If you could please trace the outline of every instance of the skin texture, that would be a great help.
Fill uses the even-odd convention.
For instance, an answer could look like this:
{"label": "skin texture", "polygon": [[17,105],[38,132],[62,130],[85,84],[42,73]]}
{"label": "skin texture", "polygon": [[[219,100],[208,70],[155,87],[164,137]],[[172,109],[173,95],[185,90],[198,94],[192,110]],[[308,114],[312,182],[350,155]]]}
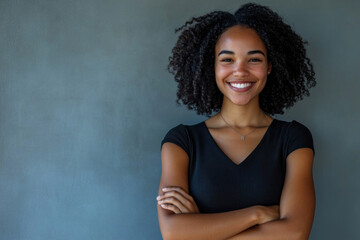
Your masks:
{"label": "skin texture", "polygon": [[[286,159],[287,165],[285,181],[279,206],[255,206],[228,212],[213,214],[206,214],[200,213],[194,199],[189,195],[188,178],[188,172],[189,158],[183,149],[172,143],[164,143],[161,150],[162,172],[157,200],[160,228],[164,239],[288,239],[308,239],[311,229],[315,208],[315,194],[312,176],[313,152],[310,148],[303,148],[293,151]],[[230,28],[221,35],[215,47],[215,69],[216,83],[219,89],[224,96],[221,109],[221,113],[228,123],[244,135],[256,128],[254,132],[246,137],[246,141],[239,141],[239,135],[226,125],[218,114],[204,121],[215,141],[229,158],[240,162],[248,156],[261,140],[273,119],[262,111],[259,102],[259,95],[266,83],[268,74],[271,70],[271,64],[267,59],[267,51],[260,37],[251,29],[239,26],[235,26]],[[230,87],[228,82],[252,82],[252,87],[244,92],[239,92]]]}
{"label": "skin texture", "polygon": [[[260,38],[254,30],[249,28],[240,26],[239,25],[230,28],[222,34],[215,47],[215,71],[216,83],[219,89],[224,96],[224,101],[229,101],[234,104],[243,106],[249,104],[253,101],[258,102],[259,94],[265,87],[267,76],[271,70],[271,64],[268,64],[267,57],[267,51],[265,46]],[[244,82],[249,82],[253,83],[253,87],[250,90],[243,93],[234,92],[229,86],[229,82],[239,83]]]}

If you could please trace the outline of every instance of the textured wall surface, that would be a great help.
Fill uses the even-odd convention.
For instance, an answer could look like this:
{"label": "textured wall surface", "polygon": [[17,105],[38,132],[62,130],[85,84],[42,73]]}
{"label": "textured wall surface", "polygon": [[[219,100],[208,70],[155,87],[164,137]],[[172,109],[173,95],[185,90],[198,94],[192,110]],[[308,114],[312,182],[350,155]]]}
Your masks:
{"label": "textured wall surface", "polygon": [[[157,219],[155,199],[160,177],[160,142],[167,131],[178,123],[192,124],[205,119],[175,104],[176,85],[166,68],[171,49],[176,40],[174,29],[190,18],[215,10],[235,11],[242,3],[234,0],[224,2],[213,0],[185,1],[151,0],[60,0],[56,1],[36,0],[0,0],[0,240],[97,239],[161,239]],[[360,5],[358,1],[257,1],[273,8],[309,42],[308,54],[313,61],[317,75],[318,86],[311,90],[311,97],[305,99],[278,119],[295,119],[303,123],[312,131],[316,150],[314,173],[317,196],[317,208],[311,239],[359,239],[360,213],[360,194],[358,185],[360,165],[359,135],[360,105],[359,57],[360,19],[358,12]]]}

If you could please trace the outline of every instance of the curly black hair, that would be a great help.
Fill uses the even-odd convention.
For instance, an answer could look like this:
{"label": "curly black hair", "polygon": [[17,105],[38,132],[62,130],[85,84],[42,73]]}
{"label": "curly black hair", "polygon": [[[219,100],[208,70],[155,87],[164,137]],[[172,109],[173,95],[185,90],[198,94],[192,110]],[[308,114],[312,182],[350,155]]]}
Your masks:
{"label": "curly black hair", "polygon": [[214,67],[215,61],[215,45],[221,34],[229,28],[236,25],[245,26],[255,30],[264,43],[268,53],[268,60],[272,65],[272,71],[263,90],[259,96],[259,103],[262,110],[271,115],[284,113],[284,109],[292,106],[305,95],[310,96],[308,89],[316,85],[315,76],[312,64],[306,54],[305,44],[308,44],[286,24],[279,15],[267,7],[252,3],[241,6],[234,14],[222,11],[215,11],[200,17],[194,17],[174,32],[182,31],[169,59],[168,71],[173,74],[178,85],[177,98],[176,102],[180,105],[180,101],[191,109],[197,110],[197,114],[210,116],[214,112],[221,110],[223,96],[216,84]]}

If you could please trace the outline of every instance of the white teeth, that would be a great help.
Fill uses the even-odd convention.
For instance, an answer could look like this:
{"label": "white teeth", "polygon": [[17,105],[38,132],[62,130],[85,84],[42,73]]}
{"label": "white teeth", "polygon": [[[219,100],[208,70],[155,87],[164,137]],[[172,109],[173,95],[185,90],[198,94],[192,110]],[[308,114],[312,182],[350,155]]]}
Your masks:
{"label": "white teeth", "polygon": [[253,84],[251,83],[230,83],[231,86],[242,89],[243,88],[245,88]]}

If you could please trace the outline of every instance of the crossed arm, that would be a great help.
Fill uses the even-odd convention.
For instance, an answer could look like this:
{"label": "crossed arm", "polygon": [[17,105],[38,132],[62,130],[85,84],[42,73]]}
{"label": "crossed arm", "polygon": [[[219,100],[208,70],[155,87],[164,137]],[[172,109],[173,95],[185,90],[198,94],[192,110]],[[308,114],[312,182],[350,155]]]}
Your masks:
{"label": "crossed arm", "polygon": [[311,229],[315,208],[315,195],[312,175],[313,151],[308,148],[297,149],[290,154],[287,159],[287,165],[285,181],[280,202],[280,206],[255,206],[228,212],[212,214],[206,214],[200,213],[193,198],[188,193],[188,168],[189,160],[185,151],[178,146],[172,143],[165,143],[162,148],[161,154],[162,162],[162,173],[159,190],[158,203],[158,213],[161,232],[165,240],[180,239],[225,239],[238,240],[245,239],[249,240],[256,239],[284,239],[288,240],[293,239],[308,239]]}

